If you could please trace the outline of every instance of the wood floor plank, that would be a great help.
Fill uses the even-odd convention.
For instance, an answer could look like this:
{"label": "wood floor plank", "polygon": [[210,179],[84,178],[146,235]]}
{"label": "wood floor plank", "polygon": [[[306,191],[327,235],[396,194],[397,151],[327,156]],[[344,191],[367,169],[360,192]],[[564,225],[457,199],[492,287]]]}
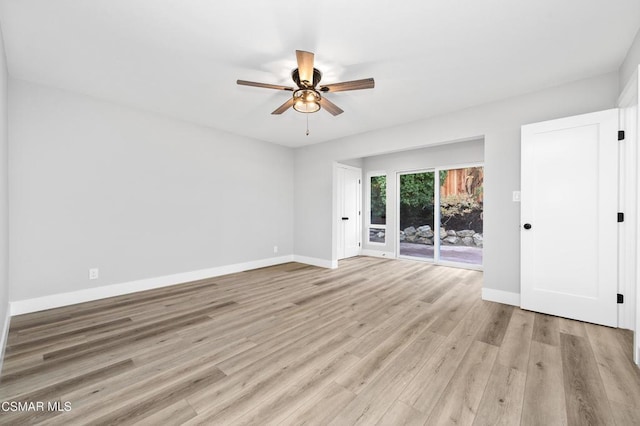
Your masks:
{"label": "wood floor plank", "polygon": [[135,426],[155,426],[159,425],[168,426],[180,426],[197,415],[194,409],[187,403],[185,399],[181,399],[176,402],[149,415],[135,422]]}
{"label": "wood floor plank", "polygon": [[251,386],[242,386],[231,403],[225,402],[225,398],[219,398],[213,405],[211,400],[203,402],[200,394],[198,399],[187,399],[199,415],[187,424],[226,424],[237,421],[242,416],[265,400],[270,401],[279,397],[280,393],[300,382],[312,384],[322,379],[322,368],[320,368],[320,377],[308,379],[309,375],[318,376],[318,365],[327,364],[334,366],[327,370],[331,372],[342,367],[342,362],[331,364],[331,360],[335,359],[337,352],[345,355],[338,358],[347,362],[352,362],[352,358],[342,352],[345,343],[349,341],[348,334],[339,331],[328,343],[318,346],[311,346],[311,350],[288,361],[279,361],[281,367],[271,374],[265,375],[262,380],[255,380]]}
{"label": "wood floor plank", "polygon": [[434,304],[441,309],[441,313],[430,327],[430,330],[447,337],[451,331],[458,325],[460,321],[479,298],[480,288],[463,288],[467,286],[460,284],[454,284],[454,286],[462,287],[448,292]]}
{"label": "wood floor plank", "polygon": [[336,426],[348,424],[353,425],[365,425],[374,424],[380,420],[397,399],[397,396],[443,343],[444,337],[427,330],[397,357],[397,361],[389,366],[364,389],[342,410],[333,419],[329,424]]}
{"label": "wood floor plank", "polygon": [[294,426],[311,425],[322,425],[326,424],[349,404],[356,396],[354,393],[335,383],[331,382],[304,405],[296,409],[290,416],[283,420],[282,424]]}
{"label": "wood floor plank", "polygon": [[338,327],[323,327],[323,334],[308,335],[296,341],[294,345],[282,348],[264,357],[259,352],[254,362],[229,377],[218,385],[188,399],[188,401],[199,414],[199,420],[204,419],[208,422],[239,416],[246,407],[247,402],[251,401],[259,395],[266,389],[272,389],[285,380],[293,374],[304,373],[307,366],[319,357],[325,360],[332,358],[332,351],[340,351],[350,340],[350,336]]}
{"label": "wood floor plank", "polygon": [[136,368],[126,374],[121,374],[95,384],[86,384],[59,396],[65,400],[73,401],[76,408],[92,406],[90,404],[98,404],[102,401],[113,399],[113,395],[117,395],[124,389],[136,386],[142,381],[160,371],[167,372],[191,363],[197,366],[208,364],[214,364],[234,354],[254,345],[245,340],[230,342],[221,347],[211,347],[205,344],[195,347],[179,347],[174,349],[169,353],[165,353],[161,356],[145,353],[133,357]]}
{"label": "wood floor plank", "polygon": [[521,421],[521,425],[567,425],[567,417],[565,399],[565,391],[563,378],[562,357],[559,347],[549,345],[535,341],[531,341],[529,363],[527,374]]}
{"label": "wood floor plank", "polygon": [[67,327],[66,330],[58,328],[54,334],[49,330],[40,333],[23,336],[21,340],[7,347],[5,356],[10,356],[19,353],[23,353],[34,348],[41,348],[46,346],[55,340],[66,339],[70,337],[98,331],[109,331],[120,327],[131,322],[131,318],[126,317],[97,323],[89,324],[83,327]]}
{"label": "wood floor plank", "polygon": [[342,374],[357,362],[359,358],[347,352],[341,352],[325,365],[324,361],[314,369],[309,370],[309,373],[292,378],[290,385],[284,386],[282,391],[276,391],[268,398],[261,394],[260,403],[252,405],[252,409],[233,423],[241,425],[263,424],[280,425],[296,407],[308,404],[307,400],[312,399],[313,394],[318,392]]}
{"label": "wood floor plank", "polygon": [[418,372],[411,382],[406,386],[399,398],[402,401],[424,413],[428,416],[436,405],[442,393],[457,370],[467,351],[471,346],[479,330],[487,320],[490,313],[490,304],[482,301],[477,301],[475,305],[446,339],[424,366]]}
{"label": "wood floor plank", "polygon": [[513,368],[523,373],[527,373],[529,357],[529,351],[532,338],[533,328],[535,315],[532,312],[515,309],[513,313],[498,353],[497,362],[502,365],[508,367]]}
{"label": "wood floor plank", "polygon": [[340,261],[337,270],[289,263],[35,313],[12,318],[0,382],[0,400],[70,402],[73,410],[0,413],[1,424],[252,424],[392,425],[401,424],[506,424],[539,425],[602,423],[622,425],[639,424],[640,375],[632,360],[632,335],[629,331],[612,329],[525,311],[518,308],[481,300],[482,273],[413,261],[358,257]]}
{"label": "wood floor plank", "polygon": [[613,414],[615,423],[617,426],[640,425],[640,408],[637,404],[632,406],[621,404],[615,401],[610,401],[611,407]]}
{"label": "wood floor plank", "polygon": [[535,313],[533,333],[532,340],[554,346],[560,346],[559,322],[557,317],[539,313]]}
{"label": "wood floor plank", "polygon": [[43,401],[56,398],[79,385],[88,385],[97,382],[106,380],[110,377],[132,370],[134,367],[134,362],[130,359],[126,359],[82,374],[71,377],[65,380],[57,381],[56,383],[33,388],[26,392],[21,394],[13,394],[12,397],[20,400],[39,401]]}
{"label": "wood floor plank", "polygon": [[336,380],[337,383],[357,394],[365,387],[408,346],[423,332],[434,319],[434,315],[425,308],[426,311],[418,315],[401,326],[389,337],[374,349],[367,354],[352,368],[342,376]]}
{"label": "wood floor plank", "polygon": [[609,424],[613,421],[613,417],[610,406],[591,347],[587,339],[567,334],[560,334],[564,384],[566,399],[567,419],[569,425],[604,425]]}
{"label": "wood floor plank", "polygon": [[63,382],[101,367],[106,367],[116,362],[125,361],[143,352],[163,353],[181,340],[176,336],[162,336],[154,339],[120,347],[84,358],[68,360],[63,360],[47,363],[40,360],[31,364],[25,364],[24,368],[16,371],[12,371],[8,374],[3,374],[0,383],[0,395],[11,395],[16,396],[28,393],[35,389],[39,389],[46,386],[53,386],[57,383]]}
{"label": "wood floor plank", "polygon": [[[103,410],[92,410],[90,421],[96,424],[132,424],[137,421],[154,414],[159,410],[166,408],[171,401],[183,399],[201,390],[225,377],[224,373],[215,367],[211,367],[206,369],[196,370],[185,374],[169,386],[164,386],[157,388],[149,389],[139,397],[130,399],[125,403],[118,406],[111,399],[108,404],[115,404],[108,408],[106,413],[98,416]],[[86,417],[81,420],[85,421]]]}
{"label": "wood floor plank", "polygon": [[[438,301],[441,297],[451,290],[455,288],[455,284],[458,280],[458,278],[454,276],[455,277],[450,277],[439,280],[435,277],[431,278],[436,280],[435,284],[429,285],[425,287],[422,293],[418,299],[427,303],[434,303]],[[442,276],[446,275],[446,271],[442,271]]]}
{"label": "wood floor plank", "polygon": [[570,334],[581,337],[586,337],[585,323],[579,321],[563,318],[558,318],[558,329],[560,333]]}
{"label": "wood floor plank", "polygon": [[358,339],[353,344],[352,353],[360,357],[364,357],[375,349],[400,327],[408,322],[413,320],[417,315],[426,313],[430,306],[421,302],[413,303],[410,308],[406,309],[391,317]]}
{"label": "wood floor plank", "polygon": [[461,362],[459,367],[444,390],[425,424],[438,425],[449,423],[460,425],[471,425],[475,418],[486,385],[494,365],[498,350],[496,347],[476,340],[472,344]]}
{"label": "wood floor plank", "polygon": [[399,426],[422,426],[424,422],[422,413],[401,401],[397,400],[395,402],[378,422],[376,426],[396,425]]}
{"label": "wood floor plank", "polygon": [[596,360],[598,368],[608,399],[629,406],[640,404],[640,369],[636,368],[633,363],[625,354],[624,350],[616,344],[616,339],[609,328],[591,324],[585,324],[584,326]]}
{"label": "wood floor plank", "polygon": [[486,325],[479,333],[477,340],[499,347],[502,343],[514,309],[512,306],[497,303],[493,303],[493,311]]}
{"label": "wood floor plank", "polygon": [[497,426],[501,425],[505,426],[516,425],[520,423],[525,388],[526,374],[513,368],[506,367],[496,362],[486,387],[479,405],[479,409],[473,423],[476,426],[492,425]]}
{"label": "wood floor plank", "polygon": [[43,353],[43,359],[48,360],[63,358],[68,359],[86,355],[89,351],[91,353],[102,350],[106,347],[112,345],[120,345],[127,342],[139,340],[157,335],[165,332],[174,331],[189,325],[205,321],[209,319],[206,314],[235,305],[235,302],[226,302],[218,304],[214,304],[205,308],[197,310],[193,312],[176,317],[164,319],[155,323],[132,327],[123,331],[115,332],[108,335],[79,344],[72,345],[66,348]]}
{"label": "wood floor plank", "polygon": [[327,322],[303,322],[270,340],[257,345],[251,351],[246,351],[220,363],[219,366],[226,374],[231,375],[244,369],[248,366],[264,359],[272,358],[277,355],[295,354],[297,350],[301,350],[305,349],[317,339],[336,334],[336,326],[342,323],[342,319],[339,317]]}

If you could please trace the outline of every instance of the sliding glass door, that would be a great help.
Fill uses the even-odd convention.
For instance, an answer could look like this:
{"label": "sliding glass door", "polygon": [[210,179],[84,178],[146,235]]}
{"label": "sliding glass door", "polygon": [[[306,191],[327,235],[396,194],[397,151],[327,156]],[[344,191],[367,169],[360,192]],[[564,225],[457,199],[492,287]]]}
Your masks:
{"label": "sliding glass door", "polygon": [[398,183],[398,210],[399,232],[398,257],[433,261],[437,263],[476,267],[482,266],[483,229],[483,186],[484,174],[482,165],[459,168],[440,168],[417,172],[399,172]]}
{"label": "sliding glass door", "polygon": [[445,176],[441,181],[439,197],[440,241],[439,260],[443,262],[450,262],[481,266],[482,262],[483,232],[483,182],[484,174],[482,166],[442,170]]}
{"label": "sliding glass door", "polygon": [[435,219],[434,215],[435,195],[434,191],[435,185],[434,171],[412,173],[402,173],[399,177],[399,222],[400,227],[399,236],[399,256],[423,259],[434,259],[434,227]]}

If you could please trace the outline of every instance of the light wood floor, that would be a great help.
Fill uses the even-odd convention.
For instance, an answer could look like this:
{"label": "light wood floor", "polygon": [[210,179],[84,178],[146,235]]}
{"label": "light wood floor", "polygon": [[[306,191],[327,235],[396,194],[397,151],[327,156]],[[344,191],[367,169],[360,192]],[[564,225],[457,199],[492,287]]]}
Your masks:
{"label": "light wood floor", "polygon": [[360,257],[340,262],[339,270],[327,270],[294,263],[13,318],[0,386],[0,401],[70,401],[71,412],[0,413],[1,424],[170,424],[271,424],[398,425],[402,424],[547,425],[640,425],[640,372],[631,361],[631,333],[534,313],[480,299],[482,273],[414,262]]}

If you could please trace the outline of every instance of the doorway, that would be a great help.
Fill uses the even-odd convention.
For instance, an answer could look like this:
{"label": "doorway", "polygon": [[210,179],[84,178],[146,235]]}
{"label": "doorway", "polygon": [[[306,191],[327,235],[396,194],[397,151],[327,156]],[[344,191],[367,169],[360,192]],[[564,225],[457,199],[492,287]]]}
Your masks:
{"label": "doorway", "polygon": [[361,169],[344,165],[339,165],[336,167],[337,189],[337,252],[337,258],[342,259],[359,255],[361,250],[361,181],[362,173]]}
{"label": "doorway", "polygon": [[481,163],[463,166],[446,167],[398,173],[398,246],[397,257],[432,262],[439,264],[476,269],[482,269],[483,235],[483,193],[484,169]]}

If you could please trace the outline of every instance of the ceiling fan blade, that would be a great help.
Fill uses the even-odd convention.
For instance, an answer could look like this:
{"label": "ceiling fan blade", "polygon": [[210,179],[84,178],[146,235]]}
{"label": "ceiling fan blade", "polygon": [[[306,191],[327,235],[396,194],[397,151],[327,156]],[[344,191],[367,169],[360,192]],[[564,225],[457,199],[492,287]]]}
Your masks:
{"label": "ceiling fan blade", "polygon": [[308,86],[313,86],[314,62],[314,54],[310,52],[296,50],[296,55],[298,66],[298,72],[300,83],[306,81]]}
{"label": "ceiling fan blade", "polygon": [[281,114],[287,110],[291,107],[292,107],[294,102],[293,98],[291,98],[283,104],[270,114],[277,115]]}
{"label": "ceiling fan blade", "polygon": [[319,90],[323,92],[335,92],[355,90],[365,89],[369,89],[374,88],[375,84],[373,78],[368,78],[366,79],[356,80],[344,82],[325,85],[320,87]]}
{"label": "ceiling fan blade", "polygon": [[295,89],[292,87],[284,86],[271,84],[261,83],[249,81],[241,80],[237,80],[237,84],[240,85],[256,87],[274,89],[279,90],[292,91]]}
{"label": "ceiling fan blade", "polygon": [[336,116],[344,112],[342,109],[324,97],[320,99],[320,106],[333,115]]}

